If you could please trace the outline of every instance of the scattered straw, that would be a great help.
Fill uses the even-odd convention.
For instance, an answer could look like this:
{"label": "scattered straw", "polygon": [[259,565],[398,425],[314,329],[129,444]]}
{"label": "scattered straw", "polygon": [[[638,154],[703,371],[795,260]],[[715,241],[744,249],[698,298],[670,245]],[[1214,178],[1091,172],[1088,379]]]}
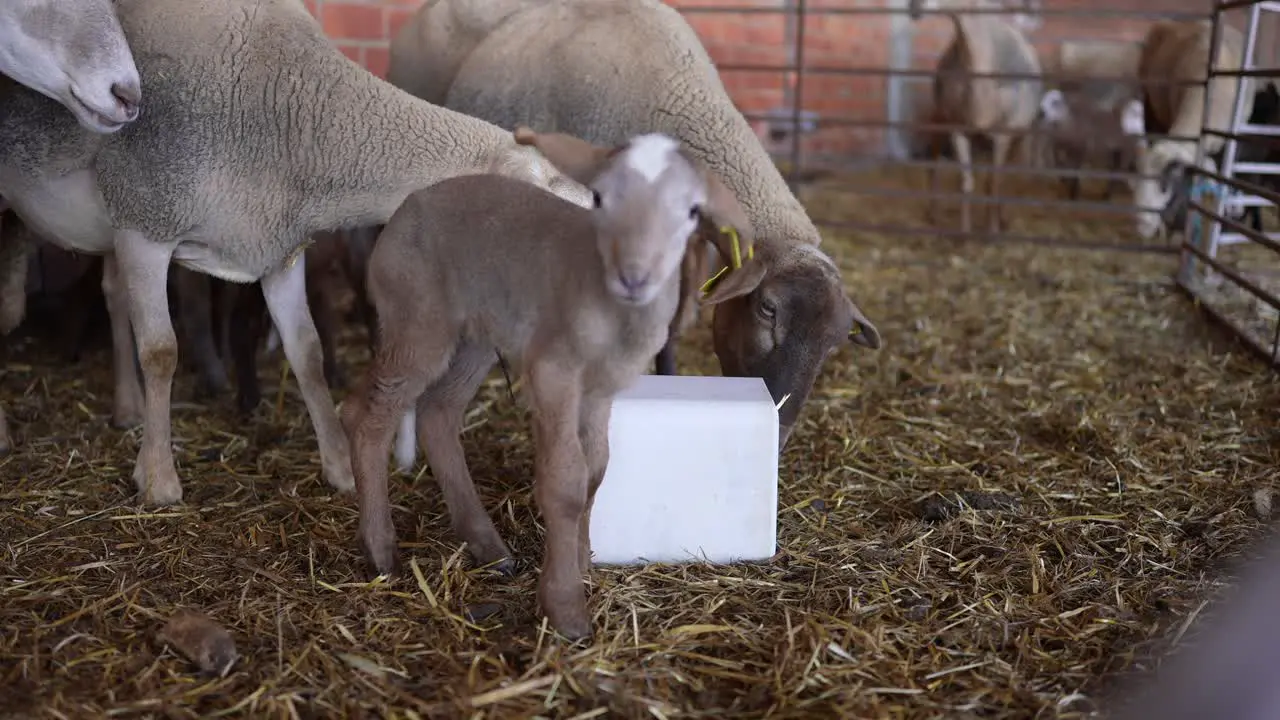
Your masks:
{"label": "scattered straw", "polygon": [[[714,718],[912,717],[1069,718],[1100,708],[1117,676],[1145,667],[1220,588],[1220,569],[1258,536],[1263,505],[1253,492],[1272,485],[1279,395],[1273,375],[1207,325],[1168,281],[1174,259],[1003,246],[949,246],[930,239],[829,234],[825,245],[845,269],[849,290],[885,338],[881,353],[848,346],[829,359],[781,463],[779,553],[769,562],[719,568],[701,564],[596,570],[589,595],[597,635],[592,643],[559,643],[533,608],[543,529],[531,503],[529,426],[496,374],[480,393],[487,409],[463,439],[485,505],[524,566],[514,580],[469,567],[430,475],[392,477],[393,504],[407,572],[391,583],[364,579],[353,497],[333,497],[320,483],[314,436],[293,380],[272,385],[275,365],[263,362],[264,398],[285,398],[278,418],[269,399],[250,422],[235,417],[229,395],[207,410],[176,408],[174,435],[187,506],[153,511],[130,506],[138,435],[105,428],[110,405],[109,350],[102,344],[73,367],[32,339],[13,341],[1,385],[19,446],[6,464],[0,563],[0,680],[9,712],[80,718],[115,713],[169,716],[484,718],[535,717]],[[205,682],[152,639],[157,622],[181,607],[197,608],[225,625],[243,656],[226,677]],[[919,207],[814,190],[805,195],[824,212],[876,222],[920,219]],[[715,372],[705,323],[679,351],[682,372]],[[1009,208],[1016,230],[1038,234],[1058,230],[1044,211]],[[342,338],[348,378],[357,378],[367,356],[355,325]],[[1117,239],[1114,226],[1083,219],[1063,234]],[[176,400],[193,400],[189,373],[175,387]]]}

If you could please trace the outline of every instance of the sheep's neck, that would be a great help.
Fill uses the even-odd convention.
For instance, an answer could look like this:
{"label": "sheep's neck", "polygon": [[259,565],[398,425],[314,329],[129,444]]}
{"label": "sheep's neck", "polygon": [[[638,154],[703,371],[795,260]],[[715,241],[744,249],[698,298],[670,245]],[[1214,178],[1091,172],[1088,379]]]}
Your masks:
{"label": "sheep's neck", "polygon": [[[785,242],[818,244],[821,237],[804,208],[788,187],[777,167],[742,114],[727,101],[721,103],[700,93],[691,103],[700,107],[697,113],[663,115],[656,118],[655,129],[680,138],[685,145],[722,180],[740,202],[758,237],[770,237]],[[688,103],[689,87],[675,94],[683,103]]]}
{"label": "sheep's neck", "polygon": [[[330,94],[329,110],[330,122],[320,127],[319,148],[334,148],[320,153],[317,177],[323,178],[328,194],[339,205],[327,211],[339,225],[368,225],[384,223],[410,193],[450,177],[484,170],[497,148],[514,143],[510,132],[495,125],[421,100],[379,79],[364,77],[357,83],[335,84]],[[349,152],[337,151],[346,146]]]}

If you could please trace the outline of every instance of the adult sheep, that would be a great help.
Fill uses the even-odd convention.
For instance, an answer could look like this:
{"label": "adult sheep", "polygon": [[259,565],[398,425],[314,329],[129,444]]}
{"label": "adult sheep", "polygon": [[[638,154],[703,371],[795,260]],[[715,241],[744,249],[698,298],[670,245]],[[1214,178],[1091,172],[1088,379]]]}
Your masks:
{"label": "adult sheep", "polygon": [[0,78],[0,136],[19,140],[0,144],[0,192],[27,225],[63,247],[104,256],[104,287],[116,342],[117,404],[122,374],[133,373],[129,332],[132,326],[144,381],[143,436],[133,477],[144,504],[180,503],[182,495],[170,441],[170,394],[178,353],[165,289],[171,262],[232,282],[262,281],[264,295],[317,434],[324,481],[340,491],[354,488],[348,445],[323,376],[319,341],[305,298],[303,250],[313,232],[385,222],[409,193],[445,178],[483,169],[496,151],[515,146],[509,130],[419,100],[372,75],[340,52],[298,0],[116,0],[118,15],[147,91],[147,111],[126,128],[108,136],[89,134],[46,97]]}
{"label": "adult sheep", "polygon": [[[821,236],[724,88],[717,71],[694,31],[676,10],[656,0],[563,0],[551,3],[528,0],[442,0],[425,3],[392,40],[388,80],[420,98],[509,128],[522,124],[538,131],[561,131],[601,145],[615,145],[634,135],[659,131],[683,141],[695,156],[719,175],[744,208],[756,234],[756,254],[768,269],[754,292],[714,306],[712,325],[715,351],[724,375],[762,377],[775,401],[781,402],[779,447],[783,448],[825,359],[835,347],[846,341],[874,349],[881,345],[879,332],[845,293],[839,269],[819,247]],[[673,373],[669,345],[658,358],[659,373]]]}
{"label": "adult sheep", "polygon": [[[1248,118],[1254,101],[1251,79],[1220,75],[1210,80],[1212,104],[1207,119],[1204,112],[1205,86],[1165,84],[1171,81],[1205,81],[1212,38],[1212,24],[1207,21],[1159,21],[1152,24],[1143,40],[1139,61],[1138,72],[1143,91],[1145,129],[1148,134],[1171,135],[1175,138],[1160,138],[1139,151],[1134,197],[1138,234],[1149,239],[1168,226],[1165,219],[1178,195],[1176,185],[1191,182],[1186,169],[1194,165],[1197,152],[1197,141],[1176,138],[1198,136],[1206,157],[1204,168],[1216,171],[1216,164],[1208,157],[1224,146],[1224,138],[1201,130],[1228,131],[1238,82],[1245,96],[1243,115]],[[1221,26],[1214,67],[1221,70],[1238,70],[1242,67],[1243,37],[1240,31],[1225,24]]]}

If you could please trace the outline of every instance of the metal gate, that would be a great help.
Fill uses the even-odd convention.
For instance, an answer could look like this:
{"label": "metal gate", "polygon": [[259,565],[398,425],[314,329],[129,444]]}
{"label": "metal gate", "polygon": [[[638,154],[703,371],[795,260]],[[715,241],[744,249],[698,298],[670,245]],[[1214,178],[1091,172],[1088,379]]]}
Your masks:
{"label": "metal gate", "polygon": [[[1236,0],[1217,4],[1214,14],[1214,30],[1227,22],[1227,14],[1237,10],[1247,13],[1244,30],[1245,42],[1242,69],[1237,71],[1209,67],[1209,77],[1236,77],[1234,103],[1228,132],[1204,131],[1225,139],[1222,163],[1217,173],[1195,168],[1195,176],[1202,179],[1195,187],[1210,188],[1214,183],[1228,191],[1215,193],[1212,205],[1195,199],[1187,216],[1178,283],[1208,313],[1233,330],[1274,367],[1280,358],[1280,231],[1259,231],[1224,213],[1229,206],[1256,208],[1264,212],[1280,203],[1280,125],[1280,114],[1273,110],[1268,124],[1251,124],[1244,103],[1260,83],[1280,77],[1280,63],[1276,62],[1274,37],[1262,37],[1267,26],[1280,17],[1280,2]],[[1206,110],[1215,100],[1211,83],[1205,95]],[[1241,158],[1242,143],[1250,143],[1253,157]],[[1204,160],[1204,148],[1200,146],[1196,164]],[[1215,51],[1220,37],[1214,32]]]}
{"label": "metal gate", "polygon": [[[749,120],[762,124],[761,135],[769,141],[790,182],[797,191],[858,197],[878,211],[855,217],[819,208],[813,212],[815,222],[825,227],[867,232],[1039,243],[1058,246],[1178,253],[1177,236],[1144,241],[1134,232],[1134,205],[1126,185],[1139,176],[1132,167],[1052,167],[1035,149],[1025,150],[997,168],[976,152],[971,167],[975,172],[974,225],[968,233],[956,227],[955,208],[960,198],[957,160],[922,151],[920,136],[946,134],[962,125],[929,121],[929,90],[939,54],[952,33],[945,14],[1013,16],[1040,53],[1042,73],[975,73],[974,78],[1038,80],[1048,88],[1065,83],[1128,82],[1137,98],[1136,47],[1153,20],[1207,20],[1216,16],[1211,0],[1129,1],[1129,8],[1102,0],[924,0],[922,12],[913,17],[909,0],[743,0],[733,5],[706,5],[707,0],[684,0],[675,4],[696,28],[709,17],[778,18],[783,28],[777,62],[739,62],[730,48],[718,53],[715,32],[700,31],[730,91],[742,79],[770,76],[782,84],[782,101],[770,107],[740,107]],[[1129,72],[1091,73],[1056,67],[1066,48],[1080,48],[1091,42],[1123,46],[1131,59]],[[884,98],[879,108],[848,112],[819,108],[826,91],[813,88],[839,78],[851,84],[876,79]],[[815,35],[839,20],[858,28],[847,38],[848,55],[862,57],[862,63],[815,58]],[[997,202],[1007,208],[1013,220],[1000,232],[988,232],[982,219],[983,209]],[[1051,132],[1038,123],[1031,127],[997,132],[1023,138],[1023,147],[1051,144]],[[856,152],[830,152],[824,139],[844,133],[867,139]],[[1082,182],[1109,181],[1103,197],[1082,187],[1078,198],[1065,197],[1064,181],[1072,177]],[[983,175],[995,172],[1001,177],[1001,191],[988,198]],[[922,187],[929,168],[941,169],[938,191]],[[930,199],[939,203],[939,220],[922,221]],[[1204,84],[1200,79],[1176,82],[1183,85]],[[1147,141],[1173,136],[1151,134]],[[867,26],[875,29],[871,36],[861,34]]]}

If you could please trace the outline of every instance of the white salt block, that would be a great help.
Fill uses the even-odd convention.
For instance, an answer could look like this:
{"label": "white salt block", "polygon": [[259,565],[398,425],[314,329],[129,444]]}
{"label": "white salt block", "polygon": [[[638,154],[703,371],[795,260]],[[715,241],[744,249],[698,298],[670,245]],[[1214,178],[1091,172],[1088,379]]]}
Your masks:
{"label": "white salt block", "polygon": [[610,460],[591,513],[590,534],[594,563],[601,565],[699,561],[722,563],[768,559],[775,554],[778,511],[778,412],[761,378],[644,375],[614,398],[609,431]]}

